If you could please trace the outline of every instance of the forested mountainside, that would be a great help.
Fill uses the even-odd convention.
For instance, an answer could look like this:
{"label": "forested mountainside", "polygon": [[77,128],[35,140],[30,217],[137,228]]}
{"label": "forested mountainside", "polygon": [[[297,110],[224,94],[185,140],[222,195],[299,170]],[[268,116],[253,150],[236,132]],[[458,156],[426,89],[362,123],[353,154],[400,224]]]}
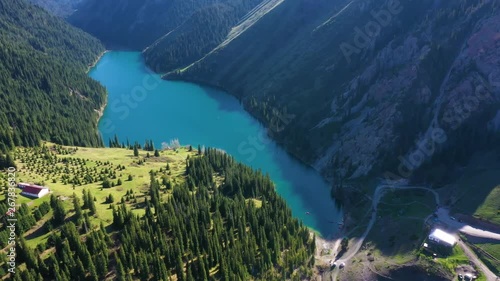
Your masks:
{"label": "forested mountainside", "polygon": [[[237,162],[225,153],[214,149],[197,150],[185,148],[156,152],[154,157],[145,156],[146,152],[134,146],[137,156],[131,157],[132,146],[125,148],[99,148],[87,149],[46,145],[39,147],[17,150],[16,157],[20,165],[19,176],[27,176],[29,171],[36,168],[31,163],[43,163],[35,172],[40,178],[49,175],[54,179],[50,204],[46,201],[31,209],[24,203],[15,215],[19,222],[16,230],[19,238],[16,262],[21,265],[13,280],[174,280],[182,281],[207,280],[233,281],[238,280],[302,280],[310,278],[314,264],[315,238],[303,224],[293,217],[284,200],[276,194],[273,184],[269,177]],[[58,167],[74,171],[74,177],[80,180],[77,186],[78,194],[73,193],[71,200],[62,195],[75,190],[69,187]],[[145,187],[137,184],[137,180],[148,177],[149,172],[150,184]],[[2,248],[7,240],[8,231],[3,229],[0,233]],[[8,205],[2,200],[0,211],[6,214]],[[32,228],[37,229],[36,235],[21,235]],[[94,161],[93,157],[102,157],[112,161]],[[105,181],[113,181],[113,186],[105,185]],[[101,194],[110,192],[105,201]],[[2,260],[0,270],[6,270]]]}
{"label": "forested mountainside", "polygon": [[88,65],[94,62],[104,48],[98,41],[80,30],[70,26],[62,20],[49,14],[40,8],[27,3],[23,0],[1,0],[0,5],[0,150],[0,155],[14,146],[29,146],[38,145],[41,140],[53,141],[62,144],[93,146],[103,145],[96,131],[98,114],[95,109],[100,109],[105,101],[105,89],[85,74]]}
{"label": "forested mountainside", "polygon": [[[151,58],[160,59],[164,62],[174,56],[184,58],[178,58],[180,63],[194,56],[199,56],[203,51],[220,43],[232,25],[236,23],[238,18],[257,5],[262,0],[148,0],[144,1],[114,0],[110,1],[88,0],[68,19],[71,23],[96,36],[109,46],[141,50],[158,41],[146,56]],[[172,32],[178,28],[185,31],[181,36],[178,32]],[[188,48],[185,40],[193,40]],[[201,28],[206,28],[203,32],[199,32]]]}
{"label": "forested mountainside", "polygon": [[70,15],[75,11],[76,11],[79,6],[84,0],[29,0],[30,2],[43,8],[53,14],[62,17],[66,17]]}
{"label": "forested mountainside", "polygon": [[254,12],[258,16],[249,16],[233,29],[224,42],[206,57],[187,68],[167,75],[167,79],[184,79],[206,83],[224,88],[241,99],[249,110],[269,126],[274,137],[281,142],[294,154],[323,172],[328,177],[356,178],[376,172],[385,173],[387,177],[410,177],[424,160],[432,159],[434,172],[420,175],[422,180],[444,181],[453,165],[463,165],[475,151],[490,148],[498,143],[500,116],[499,106],[500,84],[500,1],[481,0],[441,1],[430,0],[414,1],[406,0],[396,1],[354,0],[350,1],[310,0],[275,1],[273,8],[263,7]]}
{"label": "forested mountainside", "polygon": [[203,7],[194,12],[187,20],[170,32],[160,38],[145,50],[144,53],[146,64],[155,71],[163,73],[187,66],[207,54],[221,43],[222,43],[231,30],[231,27],[235,25],[241,17],[259,2],[263,0],[247,0],[243,1],[223,1]]}

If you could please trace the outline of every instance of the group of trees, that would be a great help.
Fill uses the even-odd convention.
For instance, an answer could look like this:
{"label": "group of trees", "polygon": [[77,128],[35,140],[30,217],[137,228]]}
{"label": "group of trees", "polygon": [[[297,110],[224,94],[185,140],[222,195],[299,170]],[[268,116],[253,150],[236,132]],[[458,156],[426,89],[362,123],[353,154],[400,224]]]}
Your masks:
{"label": "group of trees", "polygon": [[249,11],[254,7],[258,5],[263,0],[253,0],[233,1],[223,0],[201,8],[193,13],[185,22],[167,35],[161,38],[144,51],[144,55],[146,64],[155,71],[163,73],[187,66],[201,58],[215,48],[224,41],[234,25]]}
{"label": "group of trees", "polygon": [[28,0],[34,4],[38,5],[48,11],[55,15],[59,16],[64,17],[68,16],[75,11],[84,0],[54,0],[50,1],[42,0]]}
{"label": "group of trees", "polygon": [[105,100],[105,89],[97,82],[88,77],[85,72],[89,64],[93,62],[104,48],[98,41],[82,31],[72,27],[60,19],[50,15],[45,11],[22,0],[4,0],[0,4],[0,85],[0,166],[5,166],[6,152],[15,146],[37,146],[42,139],[68,145],[99,146],[103,144],[96,132],[97,124],[97,114],[94,110],[101,108]]}
{"label": "group of trees", "polygon": [[[261,280],[274,280],[278,278],[291,277],[295,269],[308,267],[313,263],[314,241],[309,232],[299,221],[293,218],[284,201],[275,193],[273,184],[268,177],[236,162],[229,155],[214,149],[206,149],[202,157],[191,157],[186,164],[187,183],[173,187],[172,196],[165,202],[162,195],[166,190],[152,177],[150,187],[150,200],[146,202],[146,215],[141,219],[128,210],[123,205],[115,208],[113,226],[120,230],[121,247],[118,254],[125,272],[133,271],[141,280],[147,280],[148,276],[154,275],[156,280],[168,280],[168,276],[176,275],[177,280],[210,280],[215,277],[220,280],[247,280],[253,278]],[[217,186],[213,179],[214,174],[223,175],[223,185]],[[263,204],[257,207],[253,200],[259,200]],[[300,271],[294,276],[297,278],[306,271]],[[218,270],[216,274],[209,273],[214,268]],[[125,273],[125,278],[129,278],[130,273]],[[196,192],[194,196],[191,190]]]}
{"label": "group of trees", "polygon": [[[155,158],[160,156],[160,152],[157,148],[156,150],[155,148],[153,140],[146,140],[144,146],[142,146],[137,142],[135,142],[132,146],[130,143],[128,139],[127,138],[126,144],[124,143],[120,143],[120,141],[117,135],[116,135],[112,138],[114,139],[109,139],[109,147],[114,148],[127,148],[134,151],[133,152],[135,157],[139,157],[139,150],[142,149],[146,151],[148,151],[155,152],[154,153]],[[148,152],[146,157],[150,157],[150,156],[149,152]]]}
{"label": "group of trees", "polygon": [[104,188],[120,185],[125,179],[125,175],[121,173],[126,167],[123,165],[115,165],[108,161],[95,161],[76,157],[66,156],[75,150],[61,149],[57,145],[49,147],[43,144],[41,147],[23,148],[18,148],[15,154],[16,160],[24,165],[25,172],[29,175],[35,174],[51,181],[51,183],[61,182],[66,185],[79,186],[93,183],[102,182]]}
{"label": "group of trees", "polygon": [[[17,209],[15,213],[15,217],[17,220],[15,231],[16,235],[21,235],[31,228],[47,214],[51,210],[51,206],[46,202],[44,202],[38,207],[33,210],[30,210],[27,204],[23,203]],[[8,206],[7,201],[2,201],[4,202],[0,202],[0,212],[2,216],[0,220],[1,224],[5,226],[8,225],[7,219],[12,218],[8,215],[2,215],[8,213]],[[10,230],[3,227],[0,233],[0,248],[7,246],[8,239],[10,236]]]}
{"label": "group of trees", "polygon": [[[81,234],[79,229],[73,222],[69,222],[60,227],[60,235],[52,233],[48,240],[46,245],[32,249],[27,246],[24,238],[20,237],[16,246],[18,255],[18,260],[26,264],[26,270],[20,271],[13,275],[13,280],[33,281],[44,280],[93,280],[91,281],[103,280],[107,273],[110,261],[108,253],[109,249],[112,245],[112,241],[106,233],[102,225],[101,227],[87,232],[85,240],[81,239]],[[42,258],[41,253],[46,247],[54,248],[55,252],[46,258]]]}
{"label": "group of trees", "polygon": [[[50,199],[53,212],[53,226],[61,230],[51,233],[47,243],[34,249],[28,248],[23,237],[18,244],[18,263],[26,263],[26,270],[14,275],[14,280],[102,280],[106,276],[114,276],[116,280],[177,280],[182,281],[205,280],[281,280],[286,279],[301,280],[313,272],[309,269],[314,262],[315,239],[301,223],[293,217],[284,200],[277,195],[269,177],[236,162],[229,155],[214,149],[205,149],[202,155],[193,156],[186,160],[186,181],[171,187],[163,186],[157,179],[157,173],[152,172],[148,197],[144,202],[145,214],[140,217],[128,209],[124,201],[112,207],[113,221],[110,235],[102,224],[98,227],[93,226],[89,217],[95,213],[94,198],[88,189],[83,191],[83,202],[74,193],[73,198],[73,215],[69,217],[62,201],[54,197]],[[41,256],[41,252],[52,247],[55,253]],[[221,185],[214,182],[214,175],[224,178]],[[110,194],[108,204],[116,200]],[[128,190],[126,196],[134,195]]]}

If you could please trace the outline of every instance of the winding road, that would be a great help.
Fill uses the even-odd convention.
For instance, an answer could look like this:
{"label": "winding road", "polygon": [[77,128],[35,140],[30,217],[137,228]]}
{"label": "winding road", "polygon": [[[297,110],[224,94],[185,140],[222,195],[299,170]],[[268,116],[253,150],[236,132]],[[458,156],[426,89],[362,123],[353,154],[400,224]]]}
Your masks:
{"label": "winding road", "polygon": [[[341,258],[336,261],[336,264],[346,263],[356,255],[361,248],[364,241],[375,223],[378,205],[381,199],[388,190],[399,190],[420,189],[428,191],[434,195],[436,203],[439,207],[440,203],[440,198],[438,193],[434,190],[426,187],[418,186],[407,186],[402,182],[394,184],[382,184],[377,187],[372,198],[372,212],[370,220],[365,231],[361,237],[355,240],[349,249]],[[493,239],[500,241],[500,234],[472,227],[452,219],[449,215],[449,210],[444,208],[439,208],[437,212],[438,218],[440,221],[457,230],[466,234],[477,237]],[[485,275],[488,281],[496,281],[498,277],[489,270],[484,264],[465,243],[459,240],[459,244],[469,258]],[[336,281],[340,270],[337,266],[332,275],[332,280]]]}

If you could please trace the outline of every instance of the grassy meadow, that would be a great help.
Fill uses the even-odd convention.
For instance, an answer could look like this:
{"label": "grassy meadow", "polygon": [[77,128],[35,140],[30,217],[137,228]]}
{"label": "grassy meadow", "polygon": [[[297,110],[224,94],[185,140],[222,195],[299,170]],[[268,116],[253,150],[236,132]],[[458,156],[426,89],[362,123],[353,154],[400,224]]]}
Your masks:
{"label": "grassy meadow", "polygon": [[[51,193],[47,196],[37,199],[33,199],[20,195],[22,189],[16,189],[18,194],[17,204],[27,203],[30,208],[38,207],[43,202],[49,202],[51,194],[63,200],[67,213],[67,220],[73,215],[73,206],[72,199],[75,194],[81,199],[84,189],[89,190],[94,198],[97,214],[91,218],[94,225],[98,225],[102,222],[106,226],[112,223],[113,217],[111,204],[120,202],[123,198],[128,208],[139,215],[144,213],[143,203],[148,196],[151,171],[160,182],[180,183],[184,181],[185,165],[187,157],[197,155],[197,150],[190,151],[186,146],[175,149],[159,151],[159,156],[155,157],[154,152],[139,150],[139,157],[134,156],[134,151],[126,148],[97,148],[65,147],[46,142],[42,148],[17,148],[15,153],[17,167],[16,182],[33,183],[49,187]],[[35,246],[47,239],[49,234],[42,226],[52,215],[52,209],[37,225],[24,234],[30,246]],[[168,189],[163,189],[163,196],[169,196],[170,192]],[[104,180],[109,181],[110,187],[103,187]],[[107,200],[110,194],[115,202],[111,203]]]}

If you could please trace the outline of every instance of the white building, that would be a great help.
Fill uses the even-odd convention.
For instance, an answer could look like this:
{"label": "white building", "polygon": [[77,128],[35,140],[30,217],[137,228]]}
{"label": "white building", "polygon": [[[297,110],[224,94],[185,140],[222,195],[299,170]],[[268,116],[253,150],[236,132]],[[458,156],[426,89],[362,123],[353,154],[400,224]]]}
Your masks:
{"label": "white building", "polygon": [[452,247],[457,243],[457,240],[455,236],[440,229],[435,229],[429,234],[428,238],[429,240],[442,245]]}
{"label": "white building", "polygon": [[49,188],[40,186],[27,184],[22,183],[24,184],[18,184],[19,187],[23,189],[23,191],[21,193],[22,195],[30,197],[39,198],[40,198],[48,194],[49,192]]}

